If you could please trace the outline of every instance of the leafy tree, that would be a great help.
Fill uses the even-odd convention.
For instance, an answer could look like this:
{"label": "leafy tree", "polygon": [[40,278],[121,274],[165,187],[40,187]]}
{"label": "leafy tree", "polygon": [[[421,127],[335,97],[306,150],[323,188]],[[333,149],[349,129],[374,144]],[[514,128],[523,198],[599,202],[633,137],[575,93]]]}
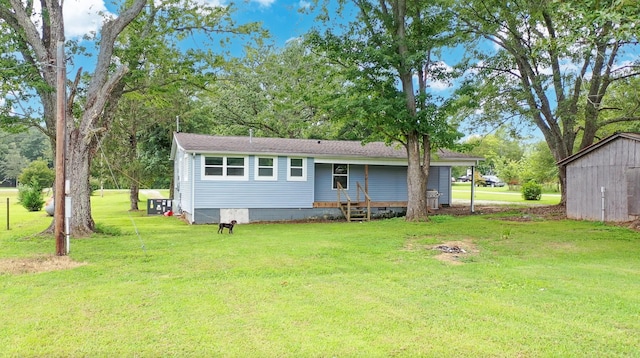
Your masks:
{"label": "leafy tree", "polygon": [[602,121],[608,122],[613,121],[618,117],[630,116],[628,121],[619,121],[598,129],[597,139],[601,139],[617,132],[633,132],[640,133],[640,119],[635,120],[633,116],[640,108],[640,77],[629,77],[617,81],[611,85],[601,107],[601,111]]}
{"label": "leafy tree", "polygon": [[437,60],[438,51],[447,46],[453,46],[452,18],[445,1],[426,2],[410,0],[370,1],[366,0],[340,1],[341,6],[353,6],[358,13],[345,29],[328,30],[323,34],[316,31],[309,34],[308,39],[318,53],[330,59],[334,65],[341,65],[347,80],[336,91],[336,96],[328,103],[338,110],[343,118],[348,116],[365,124],[373,135],[363,139],[369,140],[383,136],[388,143],[399,142],[406,148],[408,160],[407,180],[408,194],[407,220],[419,220],[427,216],[426,185],[429,172],[431,149],[451,146],[460,134],[447,122],[448,102],[441,101],[428,92],[429,81],[443,78],[446,74],[443,63]]}
{"label": "leafy tree", "polygon": [[[89,176],[90,165],[99,143],[110,129],[118,102],[129,84],[153,71],[167,70],[167,81],[182,81],[188,73],[206,73],[219,57],[206,50],[180,51],[180,43],[185,37],[196,33],[212,35],[210,39],[219,40],[220,32],[247,33],[253,30],[253,26],[236,26],[230,18],[231,7],[208,6],[194,0],[169,0],[161,2],[148,2],[144,0],[125,1],[117,16],[106,18],[97,36],[86,38],[95,42],[97,55],[93,72],[84,76],[80,69],[69,86],[67,114],[67,158],[69,165],[66,175],[74,189],[74,204],[72,208],[71,229],[77,237],[92,233],[95,225],[91,214]],[[58,42],[64,40],[64,26],[61,3],[57,1],[41,1],[41,9],[35,9],[33,1],[0,0],[0,38],[7,49],[0,57],[0,64],[11,70],[4,74],[7,79],[2,90],[6,100],[1,122],[8,126],[38,125],[40,117],[44,119],[45,131],[50,138],[55,138],[56,80],[56,67],[49,65],[56,55]],[[34,98],[38,99],[41,108],[30,108],[21,116],[14,115],[10,110],[18,100],[25,103]],[[164,67],[147,66],[149,60],[164,57],[176,61],[164,63]],[[66,46],[76,54],[84,50],[71,40]],[[123,33],[131,25],[135,30]],[[168,47],[173,51],[168,54],[164,52]],[[173,54],[182,54],[176,59]],[[6,96],[15,93],[14,97]]]}
{"label": "leafy tree", "polygon": [[464,145],[467,150],[474,154],[485,158],[485,160],[477,165],[477,170],[486,175],[493,174],[500,176],[503,180],[507,180],[500,170],[506,162],[515,161],[520,161],[524,155],[524,150],[519,137],[513,138],[510,132],[504,127],[500,127],[494,134],[490,134],[483,136],[473,136],[466,140]]}
{"label": "leafy tree", "polygon": [[[3,62],[14,64],[16,72],[9,74],[13,85],[9,90],[15,93],[18,85],[28,89],[22,92],[18,100],[26,101],[37,97],[41,106],[41,114],[46,126],[45,131],[52,140],[63,140],[55,137],[56,101],[57,68],[50,65],[56,57],[59,42],[64,41],[64,25],[62,13],[62,4],[57,1],[40,1],[41,9],[35,8],[33,2],[2,0],[0,5],[0,32],[11,51],[3,55]],[[101,33],[95,70],[84,93],[86,95],[81,113],[67,113],[68,123],[68,162],[73,164],[67,172],[67,176],[77,193],[72,212],[71,227],[78,236],[92,232],[94,227],[89,199],[89,181],[88,168],[97,140],[98,128],[102,127],[101,119],[108,119],[105,112],[109,103],[115,103],[119,97],[121,80],[129,70],[126,65],[119,65],[112,61],[114,46],[120,33],[142,10],[146,3],[146,0],[137,0],[125,7],[119,16],[104,23]],[[4,113],[3,120],[8,125],[37,125],[37,117],[33,116],[39,109],[29,108],[22,118]],[[79,73],[71,89],[68,101],[70,109],[78,109],[74,102],[78,91]]]}
{"label": "leafy tree", "polygon": [[544,140],[533,144],[523,160],[523,169],[520,175],[522,182],[534,181],[542,184],[557,183],[558,173],[558,169],[555,164],[555,160]]}
{"label": "leafy tree", "polygon": [[[172,172],[172,163],[169,159],[171,147],[172,134],[176,129],[176,117],[189,112],[192,104],[191,93],[183,86],[156,86],[150,85],[145,89],[125,94],[119,104],[115,120],[109,134],[100,146],[101,158],[94,163],[94,174],[110,181],[116,188],[128,187],[130,191],[130,210],[138,210],[139,192],[140,188],[169,188],[171,183],[167,173]],[[188,127],[189,123],[183,118],[181,128]]]}
{"label": "leafy tree", "polygon": [[29,129],[21,131],[17,133],[13,133],[0,130],[0,184],[4,181],[13,181],[26,166],[28,162],[40,159],[46,160],[48,164],[52,164],[52,156],[48,138],[41,132],[33,127]]}
{"label": "leafy tree", "polygon": [[[468,97],[468,102],[483,110],[474,112],[480,121],[503,122],[512,118],[533,124],[541,131],[556,162],[593,143],[599,131],[614,123],[639,120],[637,108],[633,106],[612,116],[603,116],[609,90],[614,83],[637,76],[640,68],[637,64],[628,65],[625,50],[637,44],[637,25],[640,15],[640,7],[629,1],[594,1],[473,0],[455,2],[454,10],[461,21],[461,30],[475,35],[476,41],[468,43],[468,52],[475,62],[473,76],[477,91]],[[565,201],[565,170],[561,167],[559,171],[563,204]]]}
{"label": "leafy tree", "polygon": [[523,170],[523,163],[522,159],[519,160],[507,159],[496,163],[496,172],[499,173],[500,177],[503,181],[509,185],[510,190],[513,190],[514,186],[520,184]]}
{"label": "leafy tree", "polygon": [[210,83],[202,112],[207,112],[214,120],[214,126],[208,131],[212,133],[231,135],[247,135],[250,129],[258,136],[290,138],[336,138],[333,128],[337,125],[329,121],[326,111],[322,110],[321,100],[343,83],[336,68],[327,63],[324,59],[310,51],[300,39],[289,41],[283,49],[276,49],[272,46],[263,45],[256,48],[245,48],[245,58],[231,60],[218,76],[218,80]]}
{"label": "leafy tree", "polygon": [[25,156],[21,154],[20,150],[13,143],[8,146],[6,153],[3,157],[3,161],[0,164],[0,172],[5,180],[8,179],[17,179],[23,169],[27,167],[29,162]]}

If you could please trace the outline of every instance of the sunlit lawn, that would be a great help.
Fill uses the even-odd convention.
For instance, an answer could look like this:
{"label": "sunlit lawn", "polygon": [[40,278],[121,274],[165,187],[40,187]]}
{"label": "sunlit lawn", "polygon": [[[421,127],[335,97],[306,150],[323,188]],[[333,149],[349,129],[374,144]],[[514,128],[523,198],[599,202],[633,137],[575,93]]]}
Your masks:
{"label": "sunlit lawn", "polygon": [[[475,200],[484,201],[492,201],[507,202],[516,204],[531,205],[557,205],[560,201],[560,193],[549,193],[543,192],[540,201],[532,201],[524,200],[520,191],[511,191],[507,185],[503,187],[474,187],[475,197],[474,195]],[[452,194],[454,199],[470,200],[471,196],[471,183],[452,183]]]}
{"label": "sunlit lawn", "polygon": [[[118,234],[71,240],[71,259],[86,265],[61,271],[16,274],[0,273],[0,356],[15,357],[211,357],[417,357],[633,357],[640,349],[640,233],[620,227],[579,221],[547,221],[515,212],[463,217],[433,216],[430,222],[409,223],[400,218],[363,223],[253,224],[238,225],[234,235],[218,235],[213,225],[190,226],[176,218],[129,213],[126,192],[111,192],[92,198],[95,220],[104,231]],[[47,226],[50,219],[41,213],[28,213],[12,203],[11,230],[0,227],[0,261],[52,254],[56,248],[51,238],[30,236]],[[434,244],[456,243],[474,252],[449,263],[437,260]]]}

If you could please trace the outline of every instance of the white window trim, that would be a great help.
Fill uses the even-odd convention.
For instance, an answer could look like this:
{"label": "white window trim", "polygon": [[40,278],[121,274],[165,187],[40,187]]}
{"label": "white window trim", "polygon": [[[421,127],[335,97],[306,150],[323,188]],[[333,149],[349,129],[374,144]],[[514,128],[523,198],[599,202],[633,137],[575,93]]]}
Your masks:
{"label": "white window trim", "polygon": [[[278,175],[278,157],[266,156],[254,156],[254,180],[259,181],[277,181]],[[259,159],[262,158],[269,159],[273,159],[273,165],[270,167],[263,167],[266,168],[273,168],[273,175],[269,176],[260,176],[259,173],[260,166],[259,165]]]}
{"label": "white window trim", "polygon": [[[307,158],[293,157],[288,157],[287,160],[287,181],[306,181],[307,179]],[[291,160],[294,159],[302,159],[302,176],[298,177],[292,177],[291,174]]]}
{"label": "white window trim", "polygon": [[[206,180],[221,181],[249,181],[249,160],[248,156],[224,155],[215,155],[211,154],[209,155],[201,155],[201,180],[206,181]],[[221,176],[205,175],[205,163],[207,157],[223,157],[223,175]],[[227,176],[227,157],[238,158],[243,158],[244,160],[243,170],[244,174],[243,176]]]}
{"label": "white window trim", "polygon": [[337,165],[346,165],[347,167],[347,175],[341,174],[337,176],[346,176],[347,182],[347,187],[342,189],[347,190],[349,190],[350,167],[350,165],[349,164],[339,163],[333,163],[331,166],[331,173],[332,171],[331,180],[331,186],[332,190],[338,190],[338,189],[333,187],[334,179],[336,175],[334,172],[334,166]]}

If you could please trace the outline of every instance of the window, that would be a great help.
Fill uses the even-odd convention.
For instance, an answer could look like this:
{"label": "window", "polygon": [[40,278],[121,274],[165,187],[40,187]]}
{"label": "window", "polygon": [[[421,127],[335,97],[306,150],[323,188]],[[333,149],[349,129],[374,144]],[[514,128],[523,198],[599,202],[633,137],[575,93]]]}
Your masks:
{"label": "window", "polygon": [[338,189],[337,183],[340,183],[343,189],[348,189],[348,164],[333,164],[333,173],[332,175],[333,179],[332,181],[333,185],[333,189]]}
{"label": "window", "polygon": [[203,159],[203,179],[214,180],[248,180],[246,164],[248,163],[247,157],[235,157],[213,156],[205,156]]}
{"label": "window", "polygon": [[255,166],[255,180],[277,180],[277,158],[271,157],[256,157]]}
{"label": "window", "polygon": [[288,171],[287,180],[292,181],[306,181],[306,158],[288,158]]}

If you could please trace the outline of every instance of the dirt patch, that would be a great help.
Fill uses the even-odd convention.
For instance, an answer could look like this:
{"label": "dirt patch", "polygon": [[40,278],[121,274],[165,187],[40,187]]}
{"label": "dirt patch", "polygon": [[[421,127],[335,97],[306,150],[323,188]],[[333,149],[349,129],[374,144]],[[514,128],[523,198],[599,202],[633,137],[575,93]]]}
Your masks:
{"label": "dirt patch", "polygon": [[85,265],[87,263],[80,262],[76,262],[67,256],[42,255],[34,257],[2,259],[0,261],[0,274],[11,274],[16,275],[20,274],[46,272],[60,270],[70,269]]}
{"label": "dirt patch", "polygon": [[476,245],[470,241],[451,241],[434,245],[430,248],[441,252],[434,257],[440,261],[455,265],[459,265],[463,264],[463,260],[466,258],[477,255],[479,251]]}
{"label": "dirt patch", "polygon": [[640,231],[640,219],[639,219],[626,223],[626,227],[633,230]]}
{"label": "dirt patch", "polygon": [[504,220],[522,221],[541,220],[559,220],[566,219],[565,207],[559,205],[547,206],[517,207],[505,205],[484,205],[482,206],[475,206],[473,214],[470,210],[470,206],[454,206],[441,208],[434,214],[439,215],[465,216],[474,215],[496,214],[501,213],[513,213],[513,215],[503,217]]}

